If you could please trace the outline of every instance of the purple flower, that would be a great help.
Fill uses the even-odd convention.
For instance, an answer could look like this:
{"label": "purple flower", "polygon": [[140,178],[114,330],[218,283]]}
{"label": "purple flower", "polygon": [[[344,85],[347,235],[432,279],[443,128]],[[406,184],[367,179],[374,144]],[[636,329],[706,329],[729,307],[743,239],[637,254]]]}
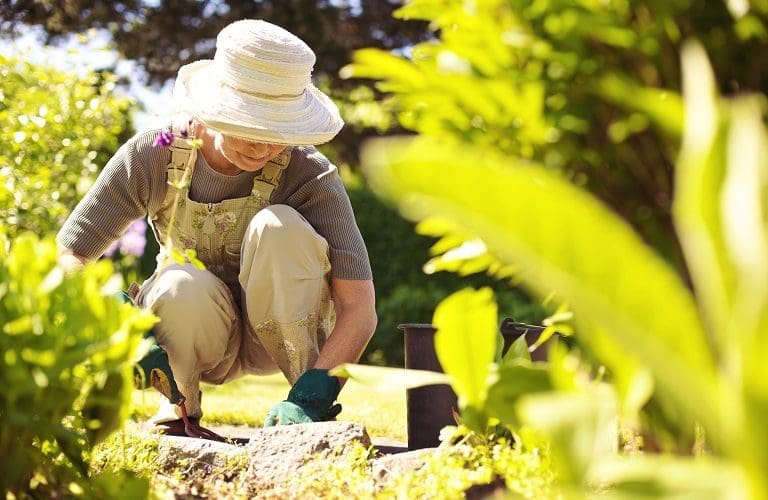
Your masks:
{"label": "purple flower", "polygon": [[133,255],[140,258],[144,252],[146,244],[146,233],[147,225],[144,219],[138,219],[131,224],[121,238],[110,245],[104,253],[105,256],[112,257],[118,248],[122,255]]}
{"label": "purple flower", "polygon": [[147,224],[145,219],[137,219],[130,224],[126,230],[126,233],[131,233],[139,235],[144,235],[147,228]]}
{"label": "purple flower", "polygon": [[142,256],[146,245],[146,239],[143,234],[127,233],[120,239],[120,250],[123,255],[133,255],[137,257]]}
{"label": "purple flower", "polygon": [[188,122],[187,127],[186,127],[180,131],[182,137],[187,138],[188,138],[189,134],[189,129],[191,129],[193,122],[193,121],[191,118]]}
{"label": "purple flower", "polygon": [[169,129],[167,130],[161,130],[158,134],[155,140],[153,145],[154,147],[167,148],[172,144],[174,140],[174,136],[171,130]]}

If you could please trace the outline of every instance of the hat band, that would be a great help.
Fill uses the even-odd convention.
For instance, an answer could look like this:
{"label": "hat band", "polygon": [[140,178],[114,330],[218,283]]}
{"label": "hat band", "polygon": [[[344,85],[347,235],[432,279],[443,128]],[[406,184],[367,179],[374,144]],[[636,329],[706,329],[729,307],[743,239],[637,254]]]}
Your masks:
{"label": "hat band", "polygon": [[252,96],[264,99],[289,99],[301,97],[304,93],[306,89],[303,89],[300,93],[296,94],[272,94],[262,93],[244,90],[229,84],[227,82],[221,81],[221,86],[227,87],[240,93],[246,94]]}

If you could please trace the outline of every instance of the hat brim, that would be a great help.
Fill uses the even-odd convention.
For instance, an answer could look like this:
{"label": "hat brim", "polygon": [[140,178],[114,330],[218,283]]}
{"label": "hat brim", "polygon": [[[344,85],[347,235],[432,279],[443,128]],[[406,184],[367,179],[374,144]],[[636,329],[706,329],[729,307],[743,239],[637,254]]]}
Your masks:
{"label": "hat brim", "polygon": [[179,69],[173,92],[173,97],[182,110],[191,114],[205,125],[224,134],[261,142],[291,145],[316,145],[330,141],[341,129],[344,123],[336,106],[329,97],[309,83],[301,95],[275,97],[245,93],[222,84],[216,76],[214,60],[202,60],[185,65]]}

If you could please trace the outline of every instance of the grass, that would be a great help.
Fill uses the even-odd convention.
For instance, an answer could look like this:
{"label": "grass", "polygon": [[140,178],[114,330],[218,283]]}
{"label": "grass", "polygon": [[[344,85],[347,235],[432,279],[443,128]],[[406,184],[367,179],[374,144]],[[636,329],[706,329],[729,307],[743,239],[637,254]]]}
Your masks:
{"label": "grass", "polygon": [[[202,404],[204,414],[203,425],[227,424],[260,427],[267,413],[272,405],[285,399],[291,387],[281,374],[260,377],[249,376],[218,386],[202,384],[201,388],[203,393]],[[336,420],[355,422],[364,425],[372,438],[382,438],[399,442],[407,442],[406,403],[406,395],[404,387],[395,387],[384,390],[363,385],[350,379],[343,388],[338,401],[342,404],[343,410]],[[153,390],[134,392],[134,414],[139,418],[148,418],[156,411],[161,399],[160,394]]]}

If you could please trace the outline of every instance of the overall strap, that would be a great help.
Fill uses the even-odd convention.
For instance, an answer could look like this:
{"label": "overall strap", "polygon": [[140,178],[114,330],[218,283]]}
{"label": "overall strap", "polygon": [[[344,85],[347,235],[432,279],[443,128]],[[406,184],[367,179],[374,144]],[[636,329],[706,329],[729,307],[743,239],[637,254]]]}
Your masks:
{"label": "overall strap", "polygon": [[171,160],[168,166],[170,169],[172,166],[176,169],[185,170],[187,162],[192,151],[192,147],[184,140],[178,140],[182,138],[174,133],[174,139],[169,148],[171,151]]}
{"label": "overall strap", "polygon": [[254,180],[252,194],[262,199],[267,203],[270,203],[272,194],[279,184],[281,178],[284,171],[290,162],[293,147],[287,147],[284,151],[271,160],[260,170],[260,174]]}
{"label": "overall strap", "polygon": [[186,181],[184,186],[180,185],[186,169],[190,161],[190,157],[194,155],[193,149],[180,133],[175,125],[170,128],[175,138],[169,147],[171,154],[171,158],[169,162],[166,166],[166,194],[163,202],[161,206],[161,210],[170,206],[174,201],[176,192],[185,191],[191,181],[191,177],[193,172],[195,158],[191,158],[192,163],[186,177]]}
{"label": "overall strap", "polygon": [[[166,168],[169,175],[169,179],[172,179],[171,174],[181,174],[186,168],[193,151],[192,147],[184,137],[173,127],[171,129],[175,138],[169,147],[171,154],[171,160]],[[190,166],[194,169],[194,163]],[[188,174],[191,176],[192,172]]]}

